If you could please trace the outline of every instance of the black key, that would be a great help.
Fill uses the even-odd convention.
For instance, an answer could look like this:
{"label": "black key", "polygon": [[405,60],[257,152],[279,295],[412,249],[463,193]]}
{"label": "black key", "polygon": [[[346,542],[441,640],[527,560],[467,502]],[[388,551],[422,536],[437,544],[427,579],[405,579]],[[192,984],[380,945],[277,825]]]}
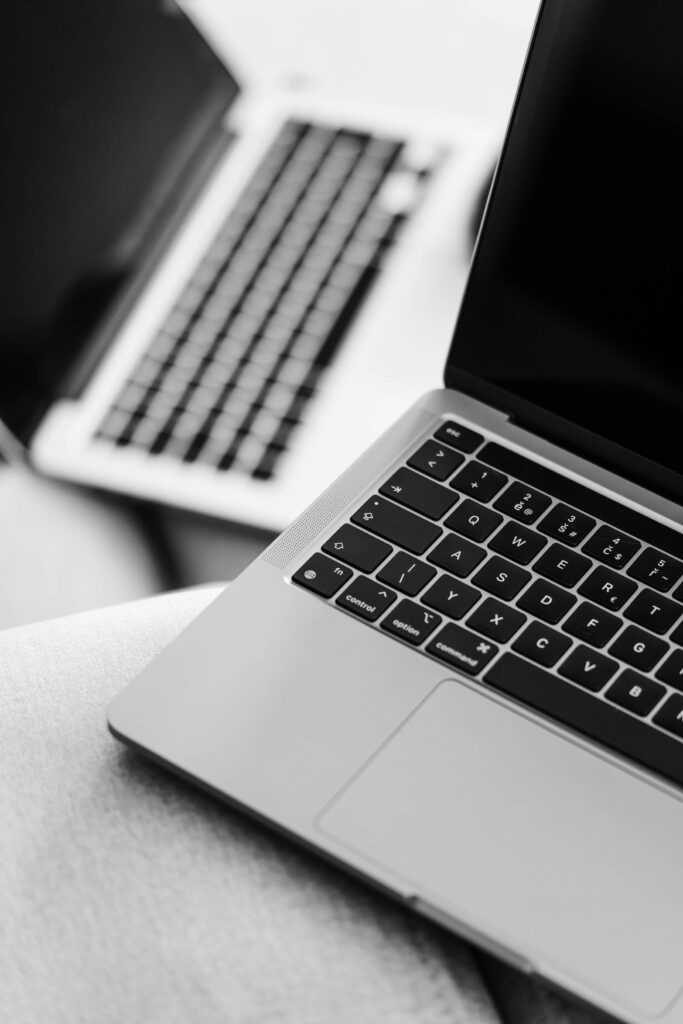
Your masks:
{"label": "black key", "polygon": [[363,576],[359,576],[337,597],[336,602],[339,606],[368,621],[374,621],[385,612],[397,597],[395,592]]}
{"label": "black key", "polygon": [[576,637],[598,647],[604,647],[616,632],[623,624],[620,619],[600,608],[587,602],[582,602],[571,614],[561,628]]}
{"label": "black key", "polygon": [[675,628],[671,634],[670,639],[675,643],[679,645],[683,646],[683,622]]}
{"label": "black key", "polygon": [[673,593],[673,598],[683,603],[683,583],[681,583],[676,589]]}
{"label": "black key", "polygon": [[656,633],[661,635],[667,632],[683,613],[683,606],[656,592],[645,588],[634,599],[624,611],[624,616],[630,620],[646,627]]}
{"label": "black key", "polygon": [[476,585],[507,601],[512,600],[531,578],[531,574],[525,570],[518,567],[498,556],[492,556],[471,581]]}
{"label": "black key", "polygon": [[486,556],[485,550],[460,537],[451,534],[445,536],[427,557],[429,561],[463,578],[467,576]]}
{"label": "black key", "polygon": [[610,526],[602,526],[595,532],[583,546],[582,550],[601,561],[617,569],[621,569],[630,561],[640,548],[640,543],[636,540],[615,530]]}
{"label": "black key", "polygon": [[661,524],[605,495],[601,494],[500,445],[488,442],[478,453],[479,460],[511,476],[515,477],[600,520],[610,523],[619,530],[635,536],[656,548],[668,552],[679,559],[683,559],[683,532]]}
{"label": "black key", "polygon": [[533,523],[548,507],[551,503],[551,499],[546,495],[519,482],[513,482],[499,498],[493,507],[522,522]]}
{"label": "black key", "polygon": [[627,571],[629,575],[661,592],[669,590],[680,578],[683,573],[683,563],[667,555],[652,548],[646,548],[630,566]]}
{"label": "black key", "polygon": [[433,577],[436,573],[435,569],[409,555],[404,552],[397,552],[381,570],[378,575],[379,579],[395,587],[399,590],[411,596],[415,596]]}
{"label": "black key", "polygon": [[599,566],[584,580],[579,589],[579,593],[604,607],[615,611],[621,608],[637,589],[637,585],[623,576],[604,566]]}
{"label": "black key", "polygon": [[368,500],[352,517],[353,522],[374,533],[416,554],[422,554],[443,532],[441,528],[381,498],[375,497]]}
{"label": "black key", "polygon": [[527,621],[526,616],[506,605],[492,598],[487,598],[474,612],[466,622],[472,628],[501,643],[510,639],[521,627]]}
{"label": "black key", "polygon": [[323,546],[323,550],[335,557],[365,572],[372,572],[391,553],[392,548],[387,544],[350,525],[344,524]]}
{"label": "black key", "polygon": [[484,680],[501,691],[569,727],[678,783],[683,785],[683,760],[680,741],[653,728],[651,724],[630,716],[548,671],[512,653],[505,653],[493,663],[484,675]]}
{"label": "black key", "polygon": [[558,623],[576,602],[576,598],[571,594],[553,585],[542,580],[536,580],[521,596],[517,602],[519,607],[552,624]]}
{"label": "black key", "polygon": [[541,532],[572,547],[579,545],[596,525],[596,520],[561,502],[553,508],[538,525],[537,529]]}
{"label": "black key", "polygon": [[352,570],[321,554],[316,553],[293,575],[292,581],[324,597],[331,597],[352,577]]}
{"label": "black key", "polygon": [[503,520],[502,516],[498,513],[467,498],[451,514],[444,523],[447,527],[459,533],[478,541],[484,541]]}
{"label": "black key", "polygon": [[667,692],[665,687],[651,680],[632,669],[625,669],[606,692],[605,696],[608,700],[643,717],[649,714]]}
{"label": "black key", "polygon": [[683,695],[676,694],[672,694],[659,710],[653,718],[653,722],[677,736],[683,739]]}
{"label": "black key", "polygon": [[618,636],[610,648],[609,653],[642,671],[648,671],[663,658],[669,649],[668,644],[635,626],[629,626]]}
{"label": "black key", "polygon": [[495,496],[507,481],[506,477],[484,465],[475,461],[469,461],[456,475],[450,482],[450,486],[481,501],[486,502]]}
{"label": "black key", "polygon": [[417,646],[425,640],[442,621],[441,617],[410,601],[404,599],[385,617],[381,624],[381,628]]}
{"label": "black key", "polygon": [[454,623],[448,623],[434,638],[426,648],[427,652],[454,667],[469,674],[473,675],[481,671],[498,652],[498,648],[493,644],[484,640],[479,636]]}
{"label": "black key", "polygon": [[484,439],[482,436],[468,428],[462,426],[454,421],[448,421],[441,426],[435,435],[436,439],[452,446],[462,452],[469,454],[473,452],[480,446]]}
{"label": "black key", "polygon": [[533,567],[537,573],[553,580],[568,588],[572,588],[591,566],[591,560],[560,545],[555,543],[541,556]]}
{"label": "black key", "polygon": [[488,546],[495,551],[508,557],[520,564],[528,565],[533,559],[547,543],[545,539],[534,532],[509,521],[490,541]]}
{"label": "black key", "polygon": [[442,575],[434,583],[422,596],[421,600],[432,607],[455,619],[461,619],[481,597],[481,592],[448,575]]}
{"label": "black key", "polygon": [[444,481],[464,462],[464,456],[448,447],[431,439],[421,446],[418,450],[408,461],[408,465],[423,472],[437,480]]}
{"label": "black key", "polygon": [[614,674],[620,666],[617,662],[583,645],[578,645],[557,669],[564,676],[578,683],[585,688],[593,692],[598,692]]}
{"label": "black key", "polygon": [[683,692],[683,650],[676,648],[658,669],[655,674],[657,678]]}
{"label": "black key", "polygon": [[553,666],[571,645],[571,640],[547,625],[539,622],[531,622],[513,644],[513,649],[539,663],[546,666]]}
{"label": "black key", "polygon": [[432,519],[439,519],[454,505],[458,498],[453,492],[406,468],[401,468],[386,482],[380,487],[380,492],[391,499],[416,511]]}

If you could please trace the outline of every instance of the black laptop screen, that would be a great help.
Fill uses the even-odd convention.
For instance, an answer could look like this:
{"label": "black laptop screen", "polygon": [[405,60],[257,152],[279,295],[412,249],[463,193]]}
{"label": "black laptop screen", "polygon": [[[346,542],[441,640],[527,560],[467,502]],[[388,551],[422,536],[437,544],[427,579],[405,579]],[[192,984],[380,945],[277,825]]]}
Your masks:
{"label": "black laptop screen", "polygon": [[235,83],[190,21],[169,0],[24,0],[6,5],[2,17],[0,123],[3,156],[0,162],[0,417],[19,433],[70,364],[119,289],[139,263],[161,221],[167,216],[180,181],[185,179],[201,136],[211,132],[237,91]]}
{"label": "black laptop screen", "polygon": [[[683,9],[680,0],[546,0],[497,176],[448,362],[446,381],[503,407],[520,419],[588,454],[595,455],[664,493],[683,498],[683,362],[681,358],[683,278]],[[602,446],[587,430],[611,443]]]}

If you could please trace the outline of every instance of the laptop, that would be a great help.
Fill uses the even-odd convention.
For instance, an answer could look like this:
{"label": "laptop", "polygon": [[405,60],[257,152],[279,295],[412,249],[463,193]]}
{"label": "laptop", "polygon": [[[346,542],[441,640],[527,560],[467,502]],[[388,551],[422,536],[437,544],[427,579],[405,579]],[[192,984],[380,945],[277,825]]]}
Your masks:
{"label": "laptop", "polygon": [[[683,462],[680,436],[683,384],[677,351],[683,212],[678,158],[683,135],[682,10],[671,0],[645,5],[627,0],[546,0],[542,5],[445,368],[445,386],[422,396],[111,704],[109,724],[116,737],[526,972],[628,1022],[683,1022],[683,803]],[[413,360],[420,361],[422,337],[415,335]]]}
{"label": "laptop", "polygon": [[[3,198],[0,411],[4,451],[49,475],[273,530],[285,527],[404,407],[414,385],[410,340],[421,325],[432,341],[425,345],[425,383],[436,372],[465,279],[471,207],[494,159],[496,140],[490,128],[306,91],[240,84],[176,3],[148,0],[29,2],[7,12],[2,62],[11,89],[3,101],[5,152],[0,180]],[[338,425],[351,379],[365,381],[359,401],[363,414]]]}

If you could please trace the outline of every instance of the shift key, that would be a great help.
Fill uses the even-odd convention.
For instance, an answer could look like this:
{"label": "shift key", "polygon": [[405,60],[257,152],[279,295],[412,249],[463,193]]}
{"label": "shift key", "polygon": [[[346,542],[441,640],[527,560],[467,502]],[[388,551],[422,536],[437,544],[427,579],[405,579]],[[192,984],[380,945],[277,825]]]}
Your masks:
{"label": "shift key", "polygon": [[415,554],[423,554],[443,532],[441,528],[402,508],[380,497],[372,497],[352,517],[352,521],[367,530]]}

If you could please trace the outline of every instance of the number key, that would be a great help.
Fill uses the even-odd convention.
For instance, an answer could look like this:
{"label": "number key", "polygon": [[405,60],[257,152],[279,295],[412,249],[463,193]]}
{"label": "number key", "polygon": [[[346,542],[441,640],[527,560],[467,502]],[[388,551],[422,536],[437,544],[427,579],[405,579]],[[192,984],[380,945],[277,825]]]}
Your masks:
{"label": "number key", "polygon": [[533,523],[546,510],[551,503],[551,498],[541,492],[531,488],[521,482],[513,482],[503,493],[494,504],[495,508],[512,517],[522,522]]}
{"label": "number key", "polygon": [[628,575],[662,592],[669,590],[683,574],[683,563],[666,554],[659,552],[652,548],[646,548],[638,557],[628,569]]}
{"label": "number key", "polygon": [[592,518],[576,510],[565,504],[561,503],[553,508],[538,525],[538,530],[543,533],[572,547],[577,546],[588,534],[594,528],[596,521]]}
{"label": "number key", "polygon": [[601,561],[617,569],[623,568],[637,552],[641,546],[638,541],[607,526],[603,526],[596,531],[583,546],[582,550]]}
{"label": "number key", "polygon": [[462,468],[450,483],[450,486],[483,502],[490,501],[507,482],[507,478],[503,474],[476,461],[471,461]]}

